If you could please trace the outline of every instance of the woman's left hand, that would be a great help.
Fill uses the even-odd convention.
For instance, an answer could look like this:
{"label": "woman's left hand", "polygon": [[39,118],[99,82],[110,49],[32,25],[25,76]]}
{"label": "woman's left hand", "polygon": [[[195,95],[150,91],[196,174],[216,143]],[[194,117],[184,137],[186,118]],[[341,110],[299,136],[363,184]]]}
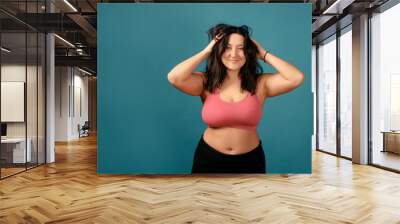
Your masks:
{"label": "woman's left hand", "polygon": [[263,57],[266,51],[261,45],[262,44],[260,44],[252,38],[251,39],[253,42],[257,47],[258,51],[257,58],[262,59],[260,60],[264,60],[264,58]]}

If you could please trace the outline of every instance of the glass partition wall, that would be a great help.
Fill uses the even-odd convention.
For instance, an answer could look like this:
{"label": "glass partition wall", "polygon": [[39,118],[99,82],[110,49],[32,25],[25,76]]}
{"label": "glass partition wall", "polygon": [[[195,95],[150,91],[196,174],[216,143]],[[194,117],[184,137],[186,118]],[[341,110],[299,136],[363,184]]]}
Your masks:
{"label": "glass partition wall", "polygon": [[318,88],[317,92],[318,96],[318,131],[317,135],[318,137],[317,141],[318,143],[317,147],[319,150],[331,153],[336,155],[336,76],[337,78],[336,69],[336,35],[332,36],[318,45],[317,52],[317,61],[318,67],[317,76]]}
{"label": "glass partition wall", "polygon": [[381,13],[373,14],[371,21],[371,94],[370,105],[371,111],[370,116],[371,124],[370,128],[372,147],[370,153],[371,162],[373,165],[400,172],[400,64],[398,58],[400,50],[400,34],[398,31],[398,21],[400,21],[400,4],[398,4]]}
{"label": "glass partition wall", "polygon": [[25,105],[26,85],[26,42],[26,32],[20,32],[8,33],[2,32],[1,37],[2,56],[1,57],[1,108],[1,120],[2,132],[0,149],[1,151],[1,178],[26,170],[26,161],[30,163],[30,146],[26,141],[26,109]]}
{"label": "glass partition wall", "polygon": [[[368,51],[369,55],[369,123],[369,164],[400,173],[400,64],[397,56],[400,51],[400,34],[397,29],[400,18],[400,4],[392,4],[384,5],[379,9],[374,11],[369,19],[369,29],[368,38],[370,42]],[[317,112],[317,150],[325,152],[349,159],[352,158],[352,43],[352,27],[349,25],[317,45]]]}
{"label": "glass partition wall", "polygon": [[316,81],[317,87],[317,149],[324,152],[346,158],[351,160],[352,154],[352,76],[352,27],[349,25],[323,41],[319,43],[316,51],[317,75]]}
{"label": "glass partition wall", "polygon": [[[0,11],[0,43],[1,49],[0,64],[1,68],[0,78],[1,84],[0,88],[1,92],[0,105],[1,136],[0,153],[0,179],[4,178],[37,166],[41,164],[45,163],[45,57],[45,34],[28,25],[9,14]],[[25,12],[34,13],[44,9],[39,9],[40,0],[34,2],[19,2],[18,7]]]}

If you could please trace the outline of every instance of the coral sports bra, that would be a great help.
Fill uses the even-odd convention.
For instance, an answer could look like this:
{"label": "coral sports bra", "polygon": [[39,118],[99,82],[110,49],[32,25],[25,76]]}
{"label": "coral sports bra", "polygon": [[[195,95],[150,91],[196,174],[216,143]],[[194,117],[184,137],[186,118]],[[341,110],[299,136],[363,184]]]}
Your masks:
{"label": "coral sports bra", "polygon": [[256,130],[262,116],[262,106],[257,96],[258,95],[251,95],[250,93],[243,99],[237,102],[228,102],[221,99],[219,89],[216,89],[215,93],[209,94],[203,104],[202,113],[202,118],[205,123],[210,127],[222,127],[227,126],[245,129],[250,130]]}

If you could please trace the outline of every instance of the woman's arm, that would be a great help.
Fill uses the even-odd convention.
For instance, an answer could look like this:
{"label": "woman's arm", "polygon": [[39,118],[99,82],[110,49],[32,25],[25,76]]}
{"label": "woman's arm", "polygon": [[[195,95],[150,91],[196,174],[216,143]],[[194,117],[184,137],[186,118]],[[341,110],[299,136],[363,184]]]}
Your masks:
{"label": "woman's arm", "polygon": [[200,73],[194,71],[202,61],[208,58],[211,52],[213,47],[218,40],[223,37],[220,35],[211,40],[208,46],[198,53],[175,66],[168,74],[168,81],[178,89],[188,94],[195,96],[201,95],[203,91],[204,79]]}
{"label": "woman's arm", "polygon": [[279,95],[290,91],[296,88],[301,85],[304,81],[304,74],[297,68],[286,61],[276,56],[271,53],[266,51],[263,47],[254,40],[253,41],[257,46],[259,53],[259,58],[274,67],[277,71],[277,73],[273,75],[264,75],[261,80],[263,83],[263,85],[266,89],[266,94],[270,97]]}
{"label": "woman's arm", "polygon": [[168,76],[168,80],[174,87],[183,92],[190,95],[195,96],[199,96],[203,93],[204,85],[204,80],[202,74],[194,71],[197,67],[201,61],[208,57],[206,52],[202,51],[177,65],[169,72]]}
{"label": "woman's arm", "polygon": [[189,78],[201,62],[206,59],[209,55],[208,51],[203,50],[188,59],[187,59],[175,66],[168,74],[168,79],[171,83],[182,82],[183,82]]}

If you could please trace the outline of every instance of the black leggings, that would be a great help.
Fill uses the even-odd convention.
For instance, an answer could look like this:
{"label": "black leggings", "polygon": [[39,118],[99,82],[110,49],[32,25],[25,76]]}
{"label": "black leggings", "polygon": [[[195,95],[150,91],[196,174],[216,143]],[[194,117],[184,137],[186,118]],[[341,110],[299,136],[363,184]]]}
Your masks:
{"label": "black leggings", "polygon": [[192,169],[191,173],[265,173],[265,157],[263,149],[261,139],[258,146],[252,150],[246,153],[237,155],[230,155],[222,153],[213,148],[205,142],[203,136],[202,136],[197,146],[194,156]]}

